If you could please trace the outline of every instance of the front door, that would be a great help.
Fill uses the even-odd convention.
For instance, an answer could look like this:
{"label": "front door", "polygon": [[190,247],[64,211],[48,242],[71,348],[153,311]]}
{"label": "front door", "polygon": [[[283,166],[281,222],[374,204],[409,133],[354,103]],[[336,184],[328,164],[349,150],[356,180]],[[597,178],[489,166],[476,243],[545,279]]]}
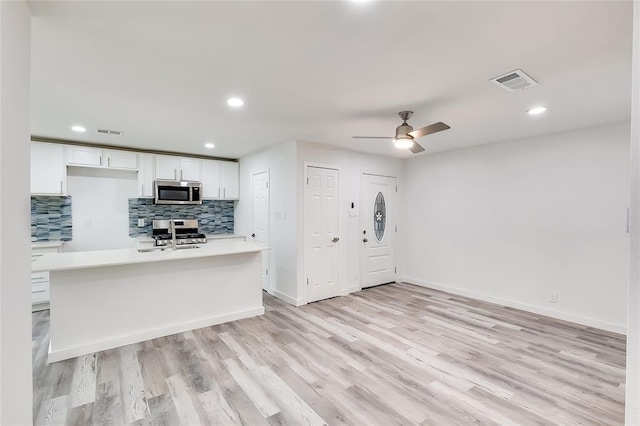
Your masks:
{"label": "front door", "polygon": [[307,178],[305,190],[305,243],[307,282],[307,301],[311,302],[337,296],[340,292],[339,277],[339,222],[338,218],[339,194],[339,170],[333,169],[307,166]]}
{"label": "front door", "polygon": [[360,236],[362,240],[361,244],[362,288],[378,285],[395,281],[396,267],[395,245],[396,231],[396,222],[395,199],[397,191],[397,179],[393,177],[362,174],[361,183],[360,219],[362,232]]}
{"label": "front door", "polygon": [[[269,171],[252,174],[252,236],[254,241],[267,244],[269,239]],[[263,289],[269,291],[269,250],[262,251],[263,266],[262,270],[263,284]]]}

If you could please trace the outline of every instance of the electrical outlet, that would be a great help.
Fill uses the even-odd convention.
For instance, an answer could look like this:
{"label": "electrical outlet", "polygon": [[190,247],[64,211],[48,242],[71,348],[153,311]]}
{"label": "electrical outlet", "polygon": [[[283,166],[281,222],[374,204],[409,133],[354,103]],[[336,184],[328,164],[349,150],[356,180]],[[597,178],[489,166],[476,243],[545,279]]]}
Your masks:
{"label": "electrical outlet", "polygon": [[145,219],[138,219],[138,227],[145,227]]}
{"label": "electrical outlet", "polygon": [[551,294],[549,300],[552,303],[558,303],[558,293],[556,292],[552,293]]}

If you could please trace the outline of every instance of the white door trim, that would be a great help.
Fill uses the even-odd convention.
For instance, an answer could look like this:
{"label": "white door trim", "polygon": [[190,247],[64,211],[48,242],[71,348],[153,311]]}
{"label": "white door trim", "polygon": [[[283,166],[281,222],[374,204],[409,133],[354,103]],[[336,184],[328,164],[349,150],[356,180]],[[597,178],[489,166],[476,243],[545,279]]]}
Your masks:
{"label": "white door trim", "polygon": [[[342,172],[341,167],[333,165],[308,161],[303,161],[303,185],[304,189],[303,194],[303,210],[302,214],[303,218],[303,248],[304,252],[303,281],[304,290],[303,294],[304,304],[309,303],[307,279],[309,275],[308,266],[309,268],[308,255],[308,240],[309,226],[307,222],[307,205],[308,187],[307,183],[308,179],[308,167],[329,169],[338,171],[339,182],[338,195],[338,227],[340,239],[344,235],[342,215],[340,214],[341,202],[343,198]],[[343,286],[341,268],[341,260],[343,257],[343,248],[344,244],[340,244],[338,248],[339,253],[338,276],[339,285],[342,295]]]}
{"label": "white door trim", "polygon": [[[266,234],[266,243],[269,247],[270,243],[271,215],[271,198],[270,167],[265,169],[262,169],[252,172],[251,177],[251,185],[252,205],[251,209],[252,225],[252,229],[251,233],[253,234],[255,228],[254,224],[253,191],[253,184],[254,176],[262,173],[266,173],[268,188],[267,211]],[[266,282],[267,292],[271,293],[271,284],[272,258],[269,251],[263,251],[262,256],[268,256],[268,272],[266,278]]]}

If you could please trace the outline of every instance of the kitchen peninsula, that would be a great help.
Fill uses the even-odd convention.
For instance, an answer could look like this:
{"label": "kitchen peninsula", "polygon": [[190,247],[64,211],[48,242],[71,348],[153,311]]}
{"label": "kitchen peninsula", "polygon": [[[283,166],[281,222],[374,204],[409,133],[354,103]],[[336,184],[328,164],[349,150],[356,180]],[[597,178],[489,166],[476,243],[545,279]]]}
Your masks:
{"label": "kitchen peninsula", "polygon": [[106,250],[48,254],[33,262],[32,272],[50,271],[51,302],[49,363],[137,342],[230,321],[263,314],[262,295],[262,251],[270,249],[263,244],[241,241],[229,241],[222,243],[201,245],[197,248],[157,251],[140,251],[136,249]]}

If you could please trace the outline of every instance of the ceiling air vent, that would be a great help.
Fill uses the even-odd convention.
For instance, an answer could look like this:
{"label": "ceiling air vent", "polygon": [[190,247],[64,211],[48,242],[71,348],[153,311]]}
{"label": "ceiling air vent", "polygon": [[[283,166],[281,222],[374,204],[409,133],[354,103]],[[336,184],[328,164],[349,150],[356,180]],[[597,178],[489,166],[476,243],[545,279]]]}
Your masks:
{"label": "ceiling air vent", "polygon": [[535,80],[526,74],[521,70],[518,69],[513,71],[494,78],[490,80],[492,82],[504,89],[511,92],[521,90],[538,84]]}
{"label": "ceiling air vent", "polygon": [[97,132],[100,133],[104,134],[115,135],[119,136],[123,134],[123,132],[114,130],[104,129],[98,129]]}

